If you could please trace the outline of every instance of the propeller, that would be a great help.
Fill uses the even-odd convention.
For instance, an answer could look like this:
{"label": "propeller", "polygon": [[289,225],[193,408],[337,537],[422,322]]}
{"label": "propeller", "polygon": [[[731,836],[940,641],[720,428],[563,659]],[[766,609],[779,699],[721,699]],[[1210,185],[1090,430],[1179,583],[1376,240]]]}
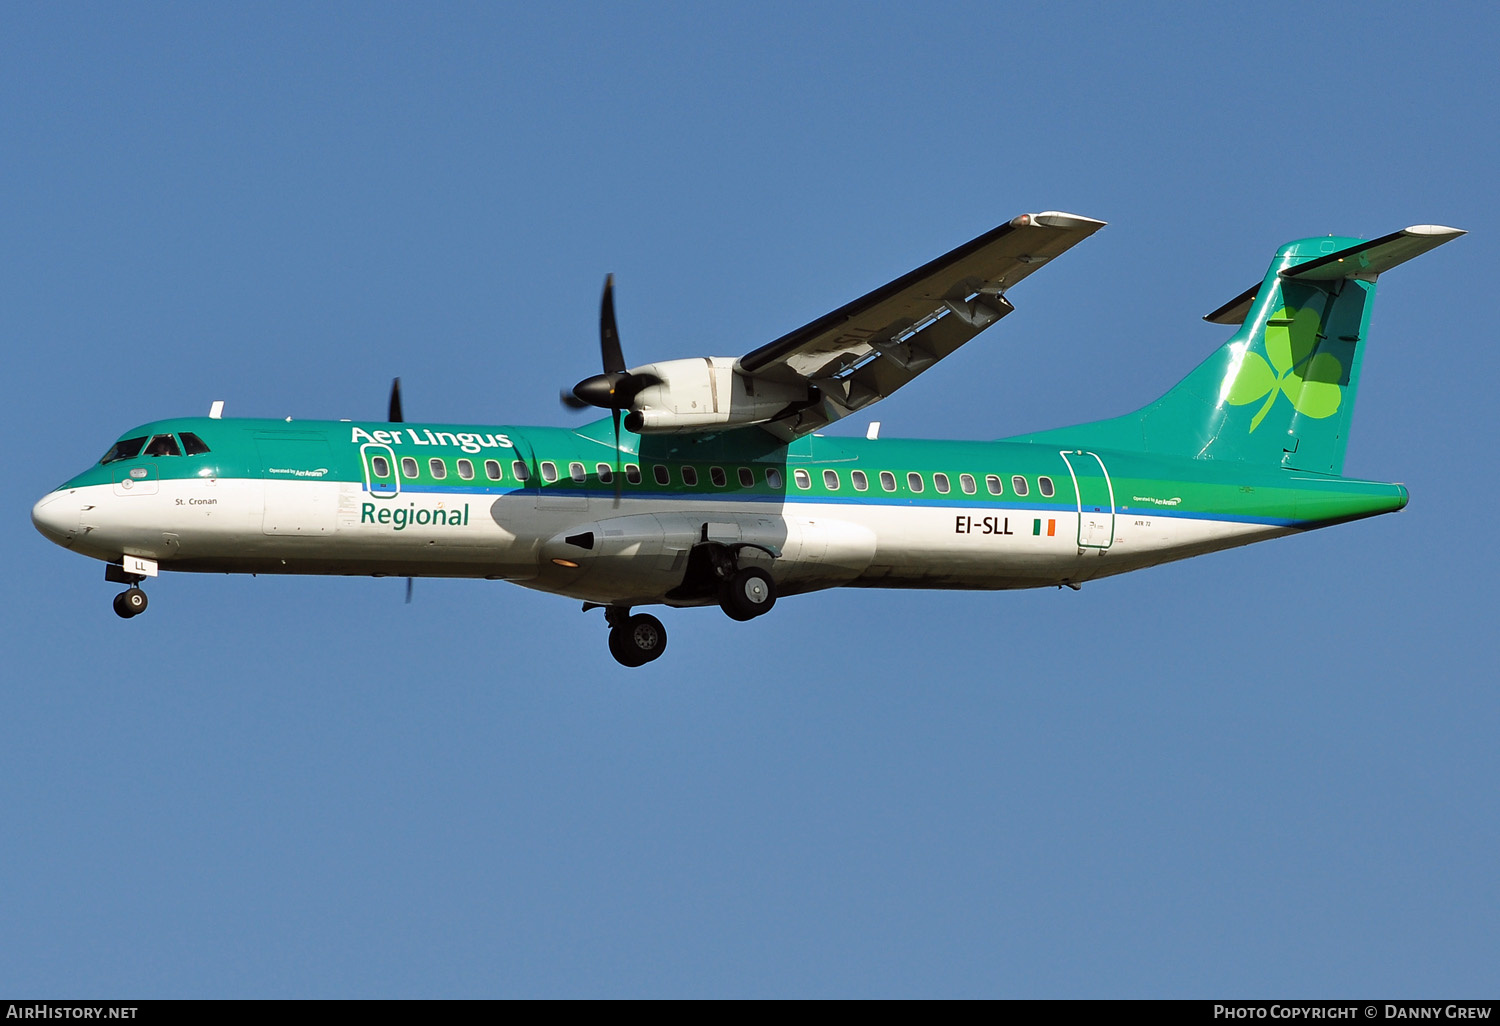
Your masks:
{"label": "propeller", "polygon": [[[401,380],[398,376],[393,379],[390,393],[388,409],[388,422],[399,423],[404,422],[401,395]],[[408,577],[406,581],[405,603],[409,605],[412,601],[414,578]]]}
{"label": "propeller", "polygon": [[627,371],[615,318],[613,295],[613,274],[607,276],[602,297],[600,317],[600,340],[602,373],[583,379],[570,390],[564,390],[561,397],[564,404],[572,409],[582,409],[591,406],[612,410],[617,414],[630,408],[638,394],[644,389],[661,383],[661,378],[649,373],[633,374]]}
{"label": "propeller", "polygon": [[388,422],[404,422],[401,397],[401,379],[397,376],[393,381],[390,394],[388,412]]}
{"label": "propeller", "polygon": [[647,373],[630,373],[626,368],[615,316],[613,294],[613,274],[608,274],[605,281],[600,312],[600,345],[603,373],[585,378],[572,388],[561,393],[561,402],[570,409],[580,410],[591,406],[611,410],[616,452],[616,505],[620,497],[621,431],[622,411],[629,410],[640,391],[663,382],[656,375]]}

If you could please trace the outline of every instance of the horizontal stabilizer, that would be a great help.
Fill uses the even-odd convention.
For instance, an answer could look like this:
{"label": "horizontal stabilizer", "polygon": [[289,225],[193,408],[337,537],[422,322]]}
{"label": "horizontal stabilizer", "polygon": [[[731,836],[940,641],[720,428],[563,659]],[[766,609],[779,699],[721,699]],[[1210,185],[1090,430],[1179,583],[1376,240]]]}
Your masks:
{"label": "horizontal stabilizer", "polygon": [[1238,325],[1242,324],[1261,288],[1263,283],[1258,283],[1203,318],[1210,323]]}
{"label": "horizontal stabilizer", "polygon": [[1392,234],[1317,258],[1281,272],[1283,277],[1305,280],[1333,280],[1341,278],[1358,277],[1368,279],[1464,234],[1463,230],[1438,225],[1421,225],[1407,228]]}
{"label": "horizontal stabilizer", "polygon": [[[1464,234],[1464,230],[1438,225],[1417,225],[1300,263],[1280,271],[1281,278],[1311,281],[1356,278],[1372,281],[1381,273]],[[1203,318],[1207,322],[1222,324],[1242,324],[1248,314],[1263,283],[1258,283]]]}

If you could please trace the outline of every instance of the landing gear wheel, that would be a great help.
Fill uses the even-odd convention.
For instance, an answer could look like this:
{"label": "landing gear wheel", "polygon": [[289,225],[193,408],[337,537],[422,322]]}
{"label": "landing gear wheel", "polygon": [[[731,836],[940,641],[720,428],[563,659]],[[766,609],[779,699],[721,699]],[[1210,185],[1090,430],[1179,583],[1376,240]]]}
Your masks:
{"label": "landing gear wheel", "polygon": [[638,614],[630,617],[612,628],[609,635],[609,649],[614,658],[623,665],[633,667],[641,666],[660,657],[665,650],[667,638],[665,629],[660,620],[649,614]]}
{"label": "landing gear wheel", "polygon": [[113,601],[114,611],[122,618],[131,618],[138,615],[146,610],[148,602],[145,593],[137,587],[131,587],[130,589],[117,595]]}
{"label": "landing gear wheel", "polygon": [[747,621],[770,611],[776,600],[774,583],[768,573],[756,567],[748,567],[740,570],[721,587],[720,604],[726,614],[737,621]]}

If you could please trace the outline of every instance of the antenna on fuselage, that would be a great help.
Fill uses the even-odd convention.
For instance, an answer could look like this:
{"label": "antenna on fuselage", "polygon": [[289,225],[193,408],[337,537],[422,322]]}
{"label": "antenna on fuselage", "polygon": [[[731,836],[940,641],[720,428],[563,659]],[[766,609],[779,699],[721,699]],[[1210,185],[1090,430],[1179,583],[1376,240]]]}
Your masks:
{"label": "antenna on fuselage", "polygon": [[225,404],[224,400],[216,400],[211,403],[209,415],[209,419],[222,419],[223,410]]}

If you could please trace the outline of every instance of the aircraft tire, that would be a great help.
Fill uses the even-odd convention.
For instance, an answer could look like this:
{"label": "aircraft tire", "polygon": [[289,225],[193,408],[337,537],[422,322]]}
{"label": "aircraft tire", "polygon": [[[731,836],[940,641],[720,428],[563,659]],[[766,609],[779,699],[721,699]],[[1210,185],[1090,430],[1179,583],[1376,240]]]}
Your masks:
{"label": "aircraft tire", "polygon": [[769,574],[757,567],[748,567],[740,570],[726,582],[721,592],[720,603],[726,614],[738,621],[747,621],[770,611],[776,600],[776,591],[774,583]]}
{"label": "aircraft tire", "polygon": [[627,647],[629,643],[625,634],[625,629],[623,625],[611,628],[608,637],[608,645],[610,653],[622,666],[635,666],[640,664],[633,661],[633,654]]}
{"label": "aircraft tire", "polygon": [[146,610],[148,602],[146,595],[141,589],[133,587],[123,592],[118,594],[113,601],[114,611],[122,618],[131,618],[138,615]]}
{"label": "aircraft tire", "polygon": [[665,650],[667,638],[666,631],[660,620],[649,614],[636,614],[610,631],[609,646],[611,653],[617,661],[626,666],[637,667],[658,659]]}

